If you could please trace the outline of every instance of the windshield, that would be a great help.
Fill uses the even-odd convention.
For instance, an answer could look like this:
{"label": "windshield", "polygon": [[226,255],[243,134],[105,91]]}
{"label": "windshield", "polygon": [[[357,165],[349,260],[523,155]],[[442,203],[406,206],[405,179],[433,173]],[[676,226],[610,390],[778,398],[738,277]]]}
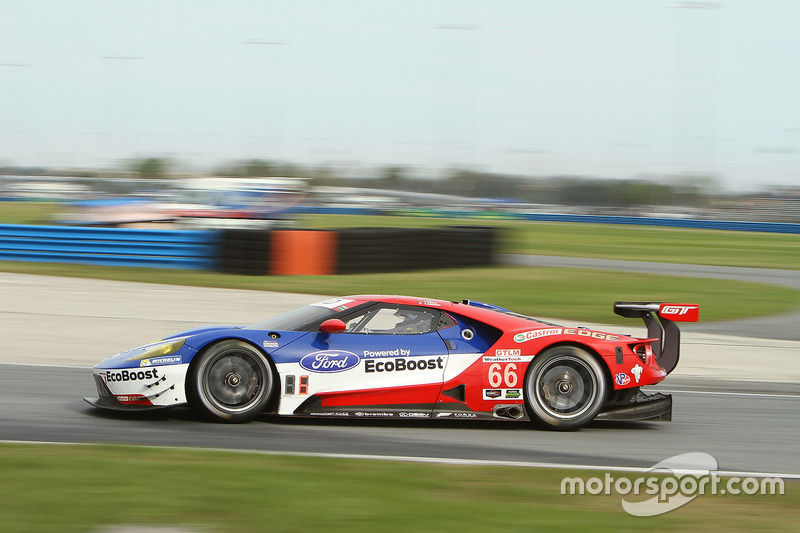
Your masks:
{"label": "windshield", "polygon": [[249,326],[244,329],[253,329],[277,331],[316,331],[321,323],[327,319],[340,317],[344,311],[350,311],[366,302],[341,299],[332,299],[310,305],[273,317]]}
{"label": "windshield", "polygon": [[319,323],[338,314],[330,309],[313,306],[307,306],[257,323],[246,328],[247,329],[272,330],[295,331],[311,330],[307,329],[310,325]]}

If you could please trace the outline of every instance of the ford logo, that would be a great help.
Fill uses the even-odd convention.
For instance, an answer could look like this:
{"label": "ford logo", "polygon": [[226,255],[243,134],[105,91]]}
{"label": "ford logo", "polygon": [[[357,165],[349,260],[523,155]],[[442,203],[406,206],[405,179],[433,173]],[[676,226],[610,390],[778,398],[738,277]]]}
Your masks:
{"label": "ford logo", "polygon": [[327,373],[340,372],[348,370],[358,365],[361,359],[355,354],[351,352],[335,350],[327,350],[312,353],[305,356],[300,360],[300,366],[309,371]]}

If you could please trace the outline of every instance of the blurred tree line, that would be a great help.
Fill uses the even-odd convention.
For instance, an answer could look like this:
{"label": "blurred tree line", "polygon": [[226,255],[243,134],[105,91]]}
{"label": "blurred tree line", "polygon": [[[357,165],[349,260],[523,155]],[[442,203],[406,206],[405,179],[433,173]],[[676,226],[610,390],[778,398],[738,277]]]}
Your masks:
{"label": "blurred tree line", "polygon": [[[625,207],[648,205],[667,205],[704,207],[722,194],[717,181],[711,176],[664,176],[633,179],[615,179],[569,176],[531,177],[453,169],[441,176],[430,178],[422,177],[420,168],[397,165],[392,165],[372,170],[360,169],[357,176],[350,167],[337,168],[329,166],[304,166],[292,163],[262,159],[249,159],[224,163],[212,171],[214,176],[247,177],[294,177],[306,179],[310,185],[338,186],[442,194],[480,198],[505,199],[531,203],[586,206]],[[93,177],[98,179],[133,178],[157,181],[206,173],[190,172],[181,168],[179,162],[169,157],[140,157],[124,161],[119,172],[92,170],[59,171],[59,175]],[[21,169],[8,167],[0,169],[0,173],[36,175],[47,175],[49,170],[38,168]]]}

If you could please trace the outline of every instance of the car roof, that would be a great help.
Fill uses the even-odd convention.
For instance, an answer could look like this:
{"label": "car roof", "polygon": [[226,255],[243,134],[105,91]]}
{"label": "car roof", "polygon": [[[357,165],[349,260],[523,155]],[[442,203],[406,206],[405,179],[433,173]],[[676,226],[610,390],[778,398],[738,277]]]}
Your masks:
{"label": "car roof", "polygon": [[470,305],[469,300],[455,301],[399,295],[358,295],[344,296],[343,298],[356,300],[426,307],[434,309],[438,309],[471,318],[506,331],[551,326],[552,324],[530,317],[512,314],[501,310],[490,309],[486,304]]}

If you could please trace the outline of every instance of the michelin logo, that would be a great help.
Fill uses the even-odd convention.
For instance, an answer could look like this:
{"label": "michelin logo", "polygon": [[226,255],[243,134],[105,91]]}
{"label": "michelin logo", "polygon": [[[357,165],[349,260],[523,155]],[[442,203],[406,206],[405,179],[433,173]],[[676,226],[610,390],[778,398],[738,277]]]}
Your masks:
{"label": "michelin logo", "polygon": [[181,363],[182,359],[181,356],[164,356],[156,358],[145,359],[140,362],[140,367],[145,367],[163,365],[167,365]]}

